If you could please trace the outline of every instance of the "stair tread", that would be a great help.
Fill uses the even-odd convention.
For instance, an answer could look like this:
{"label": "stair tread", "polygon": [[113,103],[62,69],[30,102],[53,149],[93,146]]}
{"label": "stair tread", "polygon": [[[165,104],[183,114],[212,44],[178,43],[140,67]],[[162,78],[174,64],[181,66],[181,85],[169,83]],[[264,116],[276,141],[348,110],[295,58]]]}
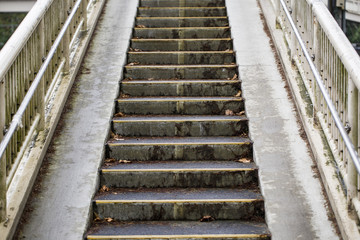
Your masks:
{"label": "stair tread", "polygon": [[214,68],[234,68],[238,66],[235,64],[200,64],[196,65],[186,64],[178,65],[174,64],[170,65],[158,65],[153,64],[149,65],[126,65],[125,68],[160,68],[164,69],[175,68]]}
{"label": "stair tread", "polygon": [[131,97],[121,98],[116,101],[123,102],[139,102],[154,101],[152,102],[161,101],[195,101],[193,102],[200,101],[243,101],[243,97],[220,97],[222,96],[216,97],[207,97],[209,96],[203,97],[194,97],[174,96],[158,96],[160,97],[154,96],[156,97]]}
{"label": "stair tread", "polygon": [[225,9],[225,7],[140,7],[137,9],[141,10],[145,10],[143,9],[147,10],[150,9],[148,10],[155,9],[162,9],[166,10],[173,9],[192,9],[190,10],[195,9],[201,10],[212,9]]}
{"label": "stair tread", "polygon": [[215,145],[230,144],[234,145],[235,144],[250,144],[253,142],[249,138],[235,137],[135,137],[137,138],[131,137],[123,137],[119,139],[112,139],[107,143],[111,146],[122,145]]}
{"label": "stair tread", "polygon": [[216,115],[137,115],[135,116],[131,115],[129,116],[119,117],[115,117],[113,118],[113,122],[154,122],[175,121],[227,121],[244,121],[248,119],[244,116],[238,116]]}
{"label": "stair tread", "polygon": [[136,19],[144,19],[148,20],[157,19],[180,19],[178,20],[185,19],[228,19],[228,17],[226,16],[200,16],[188,17],[184,16],[178,17],[167,17],[151,16],[147,17],[143,16],[144,17],[139,16],[141,17],[136,17]]}
{"label": "stair tread", "polygon": [[123,239],[139,236],[146,236],[150,235],[154,238],[160,237],[166,235],[170,237],[175,235],[182,236],[192,236],[197,235],[198,238],[205,238],[212,235],[221,236],[224,238],[229,237],[229,235],[238,235],[233,237],[240,237],[239,235],[270,235],[270,234],[265,223],[259,222],[240,221],[228,220],[217,220],[212,222],[188,221],[144,221],[126,222],[104,223],[97,223],[94,228],[91,229],[88,235],[88,239],[96,239],[90,237],[103,235],[110,236],[123,236]]}
{"label": "stair tread", "polygon": [[235,188],[141,188],[137,189],[121,188],[115,188],[110,190],[107,192],[101,193],[93,199],[98,203],[105,203],[114,201],[117,202],[147,202],[152,201],[185,202],[196,201],[200,202],[203,201],[222,202],[233,201],[238,202],[259,201],[263,201],[263,198],[260,192],[256,188],[255,190]]}
{"label": "stair tread", "polygon": [[173,160],[175,161],[145,161],[147,162],[132,161],[131,164],[120,164],[108,166],[104,166],[102,169],[103,172],[109,171],[124,170],[130,170],[128,171],[135,170],[139,171],[142,170],[160,170],[158,171],[167,170],[191,170],[195,171],[210,170],[226,170],[249,171],[257,169],[257,168],[254,162],[248,163],[244,163],[233,161],[179,161]]}
{"label": "stair tread", "polygon": [[235,52],[232,50],[229,50],[225,51],[137,51],[139,52],[133,51],[129,51],[129,54],[202,54],[206,53],[217,54],[232,54]]}
{"label": "stair tread", "polygon": [[159,79],[147,80],[127,79],[123,79],[121,82],[126,84],[149,83],[149,84],[154,83],[237,83],[242,81],[238,79],[233,80],[223,79],[179,79],[173,79],[165,80]]}

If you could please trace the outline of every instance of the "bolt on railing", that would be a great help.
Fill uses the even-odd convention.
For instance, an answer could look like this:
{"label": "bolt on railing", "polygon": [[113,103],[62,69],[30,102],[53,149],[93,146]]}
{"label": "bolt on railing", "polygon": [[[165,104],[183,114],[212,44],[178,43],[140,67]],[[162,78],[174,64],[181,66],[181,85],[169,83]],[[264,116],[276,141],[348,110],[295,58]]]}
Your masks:
{"label": "bolt on railing", "polygon": [[78,33],[87,28],[87,8],[91,2],[97,0],[43,0],[36,3],[4,47],[0,52],[0,153],[0,223],[6,219],[6,193],[26,148],[31,140],[33,133],[44,129],[46,119],[45,112],[49,94],[53,89],[59,73],[68,73],[71,63],[70,50],[72,39],[76,38]]}

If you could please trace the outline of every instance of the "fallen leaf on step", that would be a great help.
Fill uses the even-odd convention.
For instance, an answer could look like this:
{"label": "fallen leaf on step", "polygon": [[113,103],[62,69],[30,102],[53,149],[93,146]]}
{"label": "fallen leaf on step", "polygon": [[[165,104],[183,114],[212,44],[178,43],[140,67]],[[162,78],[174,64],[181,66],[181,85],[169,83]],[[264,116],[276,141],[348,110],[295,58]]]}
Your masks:
{"label": "fallen leaf on step", "polygon": [[252,160],[247,158],[243,158],[238,160],[235,162],[246,163],[250,163],[251,161]]}
{"label": "fallen leaf on step", "polygon": [[127,160],[120,160],[117,162],[124,164],[133,163],[131,161]]}
{"label": "fallen leaf on step", "polygon": [[83,74],[87,74],[91,73],[91,70],[89,68],[83,67],[81,69],[81,73]]}
{"label": "fallen leaf on step", "polygon": [[205,216],[201,218],[200,221],[201,222],[210,222],[216,220],[211,216]]}
{"label": "fallen leaf on step", "polygon": [[105,185],[103,185],[100,190],[100,192],[108,192],[109,190],[109,188]]}
{"label": "fallen leaf on step", "polygon": [[101,219],[97,213],[95,211],[94,214],[94,221],[96,222],[101,221]]}
{"label": "fallen leaf on step", "polygon": [[120,98],[129,98],[130,96],[131,95],[125,94],[120,94]]}
{"label": "fallen leaf on step", "polygon": [[106,221],[109,222],[109,223],[114,221],[114,219],[112,218],[105,218]]}
{"label": "fallen leaf on step", "polygon": [[237,79],[238,75],[236,74],[234,74],[233,78],[230,80],[233,80]]}
{"label": "fallen leaf on step", "polygon": [[114,163],[116,160],[113,158],[108,158],[110,159],[105,159],[105,162],[108,163]]}
{"label": "fallen leaf on step", "polygon": [[148,80],[154,80],[154,78],[148,78]]}
{"label": "fallen leaf on step", "polygon": [[126,115],[124,113],[120,112],[117,113],[113,116],[116,117],[123,117]]}
{"label": "fallen leaf on step", "polygon": [[239,92],[234,96],[237,97],[241,97],[242,92],[241,91],[237,91]]}
{"label": "fallen leaf on step", "polygon": [[236,113],[237,116],[241,116],[245,115],[245,111],[240,111],[242,112]]}
{"label": "fallen leaf on step", "polygon": [[146,28],[146,26],[142,25],[138,25],[135,27],[140,28]]}
{"label": "fallen leaf on step", "polygon": [[137,62],[132,62],[127,65],[130,66],[139,65],[141,63]]}
{"label": "fallen leaf on step", "polygon": [[230,49],[226,49],[225,52],[230,52],[231,50]]}
{"label": "fallen leaf on step", "polygon": [[234,112],[233,111],[228,109],[229,110],[225,110],[225,115],[229,116],[233,116],[234,114]]}
{"label": "fallen leaf on step", "polygon": [[132,50],[136,52],[141,52],[143,50],[139,49],[135,48],[135,49]]}

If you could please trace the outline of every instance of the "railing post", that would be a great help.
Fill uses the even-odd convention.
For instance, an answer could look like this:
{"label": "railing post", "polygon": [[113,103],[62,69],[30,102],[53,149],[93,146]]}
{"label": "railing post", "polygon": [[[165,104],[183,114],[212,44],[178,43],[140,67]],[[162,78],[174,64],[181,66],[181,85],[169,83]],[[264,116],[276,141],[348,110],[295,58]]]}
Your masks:
{"label": "railing post", "polygon": [[[38,96],[37,97],[39,102],[38,103],[38,110],[37,110],[40,115],[40,119],[38,127],[38,130],[41,131],[45,129],[45,85],[44,76],[43,79],[40,84],[37,92]],[[42,19],[39,24],[39,42],[40,47],[39,52],[40,50],[40,56],[43,56],[43,59],[46,55],[45,44],[45,30],[46,32],[44,19]],[[39,69],[41,65],[42,64],[40,64]]]}
{"label": "railing post", "polygon": [[[0,155],[0,222],[2,222],[6,220],[6,205],[7,207],[6,198],[6,194],[7,190],[6,183],[6,164],[5,155],[2,159]],[[0,79],[0,142],[1,142],[4,136],[5,118],[6,111],[5,100],[5,79]]]}
{"label": "railing post", "polygon": [[[63,39],[63,55],[65,59],[63,74],[68,74],[70,69],[70,51],[69,47],[70,43],[70,31],[71,30],[67,29]],[[65,16],[64,23],[66,20],[71,10],[70,7],[69,1],[67,0],[65,0],[65,7],[66,13],[65,11]]]}
{"label": "railing post", "polygon": [[276,21],[275,25],[277,26],[280,25],[280,11],[281,13],[280,9],[281,5],[280,7],[280,0],[275,0],[275,10],[276,16],[275,21]]}
{"label": "railing post", "polygon": [[[294,60],[297,53],[297,49],[296,48],[297,42],[296,37],[294,31],[293,31],[290,26],[291,31],[290,48],[291,60]],[[290,5],[292,12],[291,16],[294,22],[296,23],[296,4],[294,0],[292,0]]]}
{"label": "railing post", "polygon": [[[314,63],[316,67],[319,71],[321,75],[321,71],[322,68],[321,63],[321,32],[320,28],[319,23],[315,17],[314,20],[314,26],[313,47],[314,55],[313,57]],[[316,114],[320,109],[321,93],[319,89],[315,79],[313,79],[312,83],[314,99],[313,108],[313,116],[316,121]]]}
{"label": "railing post", "polygon": [[87,14],[87,10],[88,0],[82,0],[82,7],[81,5],[82,10],[83,22],[82,31],[87,31],[88,24],[87,21],[88,23]]}
{"label": "railing post", "polygon": [[[358,119],[359,115],[358,110],[359,103],[358,94],[358,90],[350,77],[348,83],[348,118],[349,124],[351,128],[349,136],[355,147],[357,150],[358,142]],[[347,166],[347,184],[348,182],[347,191],[347,199],[348,207],[352,209],[352,199],[357,197],[357,179],[358,175],[354,164],[350,157],[348,157]]]}

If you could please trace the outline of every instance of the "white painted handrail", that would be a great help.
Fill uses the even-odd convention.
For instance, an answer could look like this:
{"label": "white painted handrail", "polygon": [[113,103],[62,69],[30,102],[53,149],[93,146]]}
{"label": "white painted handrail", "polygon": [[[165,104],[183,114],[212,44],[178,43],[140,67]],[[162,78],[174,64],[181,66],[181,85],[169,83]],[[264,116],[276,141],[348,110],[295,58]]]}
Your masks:
{"label": "white painted handrail", "polygon": [[358,191],[359,187],[358,178],[360,171],[360,162],[358,154],[360,141],[358,130],[360,126],[359,122],[360,104],[359,92],[360,86],[360,58],[330,13],[322,0],[291,0],[287,1],[281,0],[274,0],[277,14],[277,19],[282,29],[289,48],[290,57],[299,70],[313,106],[314,116],[321,126],[325,134],[335,160],[335,164],[339,171],[339,178],[343,180],[344,190],[348,199],[349,207],[356,207],[354,203],[359,201]]}
{"label": "white painted handrail", "polygon": [[44,129],[46,119],[45,112],[49,94],[53,89],[56,79],[62,71],[63,75],[69,72],[71,62],[70,51],[71,43],[78,37],[79,29],[86,30],[87,24],[88,7],[94,0],[38,0],[32,9],[0,52],[0,161],[0,222],[6,219],[6,192],[15,172],[22,154],[29,143],[33,132]]}

